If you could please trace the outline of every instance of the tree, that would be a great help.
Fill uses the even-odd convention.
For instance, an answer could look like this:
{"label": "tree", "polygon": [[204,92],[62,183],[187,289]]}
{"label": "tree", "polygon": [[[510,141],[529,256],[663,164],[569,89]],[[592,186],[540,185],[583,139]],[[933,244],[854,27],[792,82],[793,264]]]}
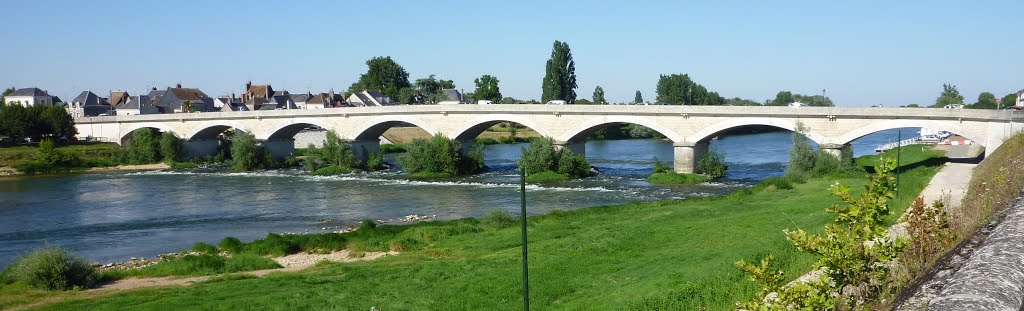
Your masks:
{"label": "tree", "polygon": [[575,71],[575,66],[570,49],[567,43],[555,40],[550,58],[546,64],[546,73],[542,85],[542,96],[541,101],[545,103],[552,100],[564,100],[569,104],[573,104],[576,99],[576,95],[575,90],[577,86]]}
{"label": "tree", "polygon": [[4,91],[0,97],[0,105],[6,105],[7,103],[5,98],[11,94],[16,91],[14,87],[10,87],[4,90]]}
{"label": "tree", "polygon": [[269,152],[263,148],[253,134],[243,131],[236,131],[231,144],[232,168],[237,171],[249,171],[268,167],[271,161]]}
{"label": "tree", "polygon": [[760,103],[752,100],[739,98],[740,97],[733,97],[735,98],[727,99],[726,101],[726,105],[733,106],[758,106],[763,105]]}
{"label": "tree", "polygon": [[607,105],[608,103],[605,99],[605,94],[603,89],[599,86],[597,86],[593,94],[593,104],[600,105]]}
{"label": "tree", "polygon": [[368,72],[360,76],[359,80],[350,86],[349,91],[355,93],[368,89],[380,90],[383,94],[392,98],[398,98],[400,90],[406,87],[410,87],[409,75],[402,66],[398,64],[389,57],[375,57],[367,61]]}
{"label": "tree", "polygon": [[996,99],[995,95],[989,92],[983,92],[979,94],[977,101],[973,104],[967,106],[966,108],[975,109],[996,109],[997,107]]}
{"label": "tree", "polygon": [[432,74],[425,78],[417,79],[414,84],[419,97],[414,100],[415,102],[419,103],[425,100],[429,101],[430,103],[434,103],[445,100],[448,97],[444,97],[441,90],[446,89],[454,89],[456,84],[451,80],[438,79]]}
{"label": "tree", "polygon": [[935,104],[930,107],[937,108],[942,108],[947,106],[962,105],[964,99],[957,89],[956,86],[948,84],[943,84],[943,91],[937,99]]}
{"label": "tree", "polygon": [[1012,93],[1002,97],[1001,102],[1001,106],[1004,107],[1010,107],[1016,105],[1017,98],[1017,94],[1016,93]]}
{"label": "tree", "polygon": [[581,99],[577,99],[575,103],[577,105],[591,105],[595,104],[595,103],[585,98],[579,98]]}
{"label": "tree", "polygon": [[476,88],[473,94],[473,98],[479,100],[488,100],[497,103],[502,100],[502,95],[499,88],[499,81],[496,77],[489,75],[484,75],[474,81]]}
{"label": "tree", "polygon": [[725,105],[725,99],[715,92],[710,92],[703,86],[692,81],[687,74],[674,74],[670,75],[661,75],[656,88],[657,94],[656,102],[672,105]]}
{"label": "tree", "polygon": [[159,142],[160,152],[164,161],[173,163],[182,160],[182,146],[181,139],[171,132],[165,132],[161,134]]}
{"label": "tree", "polygon": [[644,102],[643,99],[641,92],[638,89],[635,94],[634,103],[636,104],[640,104]]}
{"label": "tree", "polygon": [[776,96],[767,106],[786,106],[796,101],[793,95],[790,91],[779,91]]}

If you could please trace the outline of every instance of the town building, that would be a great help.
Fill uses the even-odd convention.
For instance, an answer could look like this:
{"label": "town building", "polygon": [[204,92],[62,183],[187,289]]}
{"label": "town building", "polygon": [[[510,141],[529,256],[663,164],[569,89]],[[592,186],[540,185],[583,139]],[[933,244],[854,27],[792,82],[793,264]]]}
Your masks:
{"label": "town building", "polygon": [[162,111],[165,113],[209,112],[218,111],[214,109],[214,100],[197,88],[184,88],[179,84],[174,87],[168,87],[156,105],[162,107]]}
{"label": "town building", "polygon": [[69,103],[65,108],[73,117],[88,117],[114,114],[113,107],[104,99],[90,91],[83,91]]}
{"label": "town building", "polygon": [[111,106],[116,107],[126,103],[131,100],[130,95],[125,91],[117,90],[115,91],[111,91],[107,101]]}
{"label": "town building", "polygon": [[8,95],[4,99],[8,105],[18,105],[26,107],[41,105],[50,105],[55,104],[54,97],[49,95],[46,91],[34,87],[32,88],[25,88],[19,89]]}
{"label": "town building", "polygon": [[161,110],[156,106],[148,95],[140,95],[131,98],[126,102],[119,105],[115,106],[116,114],[120,116],[128,115],[161,114]]}
{"label": "town building", "polygon": [[468,98],[461,92],[455,89],[442,89],[441,92],[445,95],[446,99],[437,103],[439,105],[449,105],[466,104],[470,104],[471,100]]}
{"label": "town building", "polygon": [[378,91],[374,90],[363,90],[365,91],[351,94],[347,100],[348,104],[354,107],[379,106],[392,106],[397,104],[394,100]]}

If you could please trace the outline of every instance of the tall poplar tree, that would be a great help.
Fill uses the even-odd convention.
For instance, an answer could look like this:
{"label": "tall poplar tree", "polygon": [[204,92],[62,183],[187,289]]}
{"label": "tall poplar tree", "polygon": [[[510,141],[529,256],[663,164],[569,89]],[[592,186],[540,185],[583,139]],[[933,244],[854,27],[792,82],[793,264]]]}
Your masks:
{"label": "tall poplar tree", "polygon": [[552,52],[550,59],[546,62],[546,73],[542,85],[542,94],[541,101],[545,103],[552,100],[564,100],[569,104],[575,103],[576,97],[575,90],[577,86],[575,72],[575,66],[570,49],[567,43],[555,40]]}
{"label": "tall poplar tree", "polygon": [[638,89],[635,94],[634,102],[635,104],[639,104],[643,103],[643,98],[641,93]]}
{"label": "tall poplar tree", "polygon": [[593,94],[593,104],[598,105],[604,105],[608,104],[606,100],[605,99],[605,93],[602,87],[598,86],[597,86]]}

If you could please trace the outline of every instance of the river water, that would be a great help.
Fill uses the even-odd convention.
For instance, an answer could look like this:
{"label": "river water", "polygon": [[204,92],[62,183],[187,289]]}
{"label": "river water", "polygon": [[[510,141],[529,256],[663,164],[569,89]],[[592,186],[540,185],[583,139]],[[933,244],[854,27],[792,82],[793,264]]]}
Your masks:
{"label": "river water", "polygon": [[[55,176],[0,178],[0,267],[5,266],[27,250],[49,244],[62,246],[92,261],[107,262],[186,249],[196,242],[215,243],[228,235],[247,240],[259,238],[270,232],[327,232],[362,219],[396,220],[408,214],[435,215],[439,220],[481,216],[493,209],[507,209],[516,214],[519,207],[518,178],[515,162],[523,145],[489,145],[484,154],[490,171],[476,176],[439,181],[413,181],[402,179],[399,170],[330,177],[308,176],[297,170],[283,170],[252,173],[232,173],[210,170],[136,172],[132,173],[95,173]],[[690,186],[657,186],[644,182],[656,158],[671,165],[672,147],[670,142],[658,140],[631,140],[591,141],[586,144],[586,157],[603,174],[580,180],[540,185],[528,185],[528,210],[532,214],[585,207],[724,194],[769,177],[783,174],[791,142],[789,131],[724,136],[712,142],[711,149],[724,153],[729,169],[724,181]],[[853,142],[855,155],[873,154],[876,146],[896,139],[897,129],[866,136]],[[904,138],[917,135],[917,129],[900,129]]]}

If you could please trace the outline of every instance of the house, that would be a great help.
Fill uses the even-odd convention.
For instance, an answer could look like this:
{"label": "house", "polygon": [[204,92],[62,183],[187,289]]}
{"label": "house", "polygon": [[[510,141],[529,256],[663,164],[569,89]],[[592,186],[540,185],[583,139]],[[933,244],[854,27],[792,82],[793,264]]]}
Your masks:
{"label": "house", "polygon": [[230,111],[249,111],[248,107],[239,99],[233,94],[229,96],[223,96],[219,97],[214,100],[214,110],[217,110],[225,112]]}
{"label": "house", "polygon": [[247,102],[251,99],[258,98],[269,99],[275,95],[275,91],[273,90],[272,86],[268,84],[258,85],[253,85],[251,81],[250,81],[245,84],[245,92],[241,96],[241,102]]}
{"label": "house", "polygon": [[118,90],[116,91],[111,91],[107,101],[111,106],[116,107],[128,102],[132,99],[129,94],[125,91]]}
{"label": "house", "polygon": [[365,90],[362,92],[354,93],[348,97],[347,101],[350,105],[355,107],[378,106],[392,106],[397,104],[390,97],[383,95],[380,91],[372,90]]}
{"label": "house", "polygon": [[179,83],[175,88],[168,87],[156,105],[162,107],[164,113],[175,112],[173,113],[190,112],[208,112],[215,111],[213,104],[214,100],[200,90],[195,88],[182,88]]}
{"label": "house", "polygon": [[155,105],[148,95],[141,95],[130,98],[127,102],[115,106],[116,114],[120,116],[127,115],[157,114],[161,113],[160,109]]}
{"label": "house", "polygon": [[25,88],[19,89],[4,98],[8,105],[20,105],[25,107],[29,107],[39,105],[52,105],[54,102],[52,97],[45,91],[34,87],[32,88]]}
{"label": "house", "polygon": [[447,105],[468,104],[472,102],[470,99],[465,97],[464,94],[455,89],[442,89],[441,92],[445,95],[446,99],[442,101],[437,102],[438,105]]}
{"label": "house", "polygon": [[102,98],[90,91],[83,91],[66,106],[68,113],[75,117],[88,117],[114,114],[113,107]]}
{"label": "house", "polygon": [[307,93],[305,94],[293,94],[289,95],[291,99],[291,100],[298,109],[306,109],[307,101],[313,97],[311,94]]}
{"label": "house", "polygon": [[328,93],[322,93],[315,95],[310,99],[306,102],[305,109],[323,109],[328,108],[343,107],[348,106],[343,95],[339,94],[334,94],[333,89]]}
{"label": "house", "polygon": [[1024,108],[1024,90],[1019,91],[1021,92],[1016,93],[1016,100],[1015,107],[1020,107]]}

